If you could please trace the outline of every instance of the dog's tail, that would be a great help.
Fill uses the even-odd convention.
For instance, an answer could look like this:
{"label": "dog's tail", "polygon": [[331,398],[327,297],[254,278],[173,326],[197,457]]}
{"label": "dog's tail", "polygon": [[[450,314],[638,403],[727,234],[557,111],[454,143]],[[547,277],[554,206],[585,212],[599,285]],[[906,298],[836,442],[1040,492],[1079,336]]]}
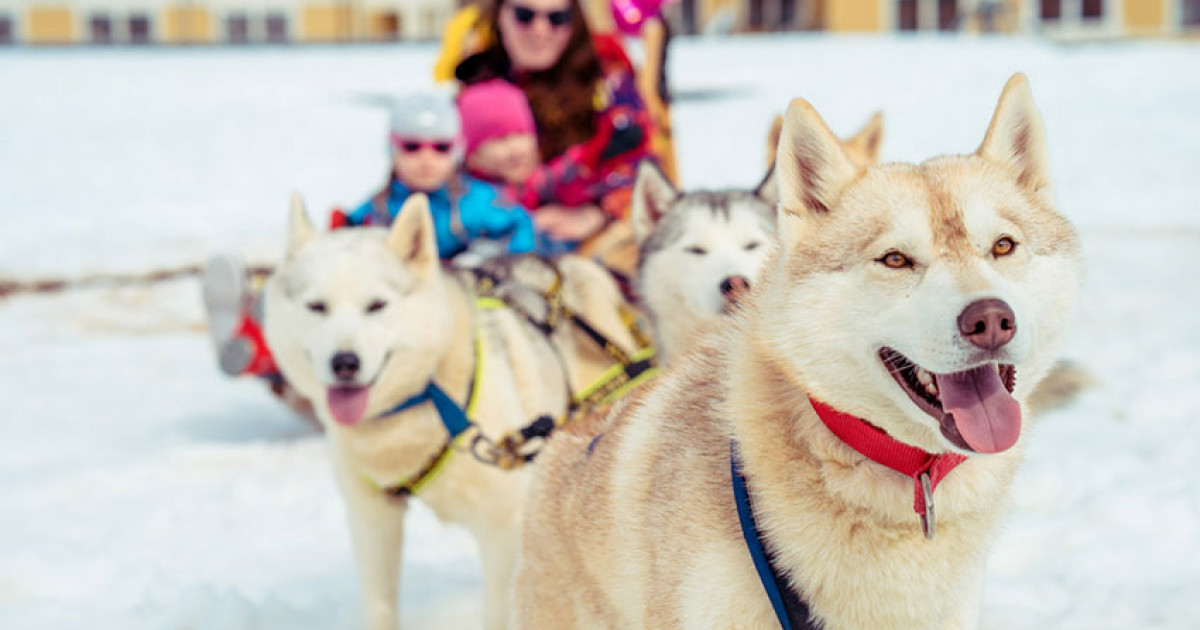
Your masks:
{"label": "dog's tail", "polygon": [[1098,379],[1087,369],[1069,360],[1064,360],[1056,363],[1048,374],[1035,388],[1028,398],[1026,403],[1031,415],[1036,416],[1046,412],[1063,408],[1075,401],[1082,391],[1098,384]]}

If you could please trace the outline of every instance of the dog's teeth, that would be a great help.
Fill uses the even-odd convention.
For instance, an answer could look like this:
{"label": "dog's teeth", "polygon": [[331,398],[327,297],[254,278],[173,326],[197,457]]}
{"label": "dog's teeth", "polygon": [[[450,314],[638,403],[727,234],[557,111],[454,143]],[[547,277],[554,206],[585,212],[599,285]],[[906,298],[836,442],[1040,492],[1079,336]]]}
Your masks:
{"label": "dog's teeth", "polygon": [[927,393],[935,397],[938,396],[938,389],[936,383],[932,383],[925,384],[925,389]]}
{"label": "dog's teeth", "polygon": [[919,382],[927,387],[934,383],[934,379],[928,372],[923,369],[918,367],[916,370],[916,375]]}

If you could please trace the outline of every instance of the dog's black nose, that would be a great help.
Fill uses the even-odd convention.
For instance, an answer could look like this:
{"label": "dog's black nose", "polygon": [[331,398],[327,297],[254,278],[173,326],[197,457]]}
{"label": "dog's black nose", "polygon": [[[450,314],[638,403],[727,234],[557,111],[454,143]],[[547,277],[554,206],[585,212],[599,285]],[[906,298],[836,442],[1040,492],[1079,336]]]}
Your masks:
{"label": "dog's black nose", "polygon": [[1009,342],[1015,334],[1017,327],[1015,315],[1008,304],[998,299],[991,298],[975,301],[967,306],[960,314],[957,321],[960,333],[975,346],[986,350],[995,350]]}
{"label": "dog's black nose", "polygon": [[749,289],[749,280],[743,276],[732,276],[724,279],[720,284],[720,289],[723,296],[730,302],[736,303]]}
{"label": "dog's black nose", "polygon": [[339,352],[334,355],[331,360],[331,369],[338,380],[343,381],[349,381],[354,379],[360,367],[360,360],[357,354],[349,352]]}

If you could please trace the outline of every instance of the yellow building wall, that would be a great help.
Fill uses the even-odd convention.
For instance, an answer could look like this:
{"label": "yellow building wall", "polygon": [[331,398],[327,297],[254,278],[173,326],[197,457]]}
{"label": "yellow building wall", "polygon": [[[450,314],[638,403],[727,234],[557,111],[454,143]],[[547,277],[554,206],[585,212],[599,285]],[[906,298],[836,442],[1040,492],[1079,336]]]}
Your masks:
{"label": "yellow building wall", "polygon": [[39,6],[29,9],[26,30],[27,42],[37,44],[52,44],[73,43],[75,36],[74,19],[70,8],[66,6]]}
{"label": "yellow building wall", "polygon": [[1161,33],[1165,31],[1167,19],[1165,2],[1170,0],[1123,0],[1123,15],[1125,30],[1132,34],[1138,34]]}
{"label": "yellow building wall", "polygon": [[165,11],[165,23],[164,42],[175,44],[210,42],[213,37],[213,20],[208,10],[202,7],[182,5],[168,7]]}
{"label": "yellow building wall", "polygon": [[886,29],[883,23],[882,6],[881,0],[826,0],[823,6],[824,23],[827,30],[833,32],[878,32]]}
{"label": "yellow building wall", "polygon": [[302,31],[299,38],[305,41],[318,42],[340,41],[353,39],[357,31],[356,26],[358,18],[357,12],[344,4],[311,4],[304,6],[301,15]]}

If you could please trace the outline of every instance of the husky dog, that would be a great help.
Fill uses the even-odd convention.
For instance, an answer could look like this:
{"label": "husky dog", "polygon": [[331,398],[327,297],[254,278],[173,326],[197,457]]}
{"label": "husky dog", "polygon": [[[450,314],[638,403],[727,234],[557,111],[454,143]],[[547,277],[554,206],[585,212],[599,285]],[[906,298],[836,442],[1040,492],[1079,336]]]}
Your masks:
{"label": "husky dog", "polygon": [[530,496],[516,581],[515,614],[521,628],[778,629],[785,619],[795,627],[886,630],[976,628],[986,557],[1023,450],[1022,402],[1051,367],[1075,300],[1079,278],[1079,243],[1073,227],[1054,208],[1043,127],[1023,74],[1007,83],[980,148],[972,154],[937,157],[920,164],[855,165],[809,103],[797,98],[788,108],[778,154],[780,245],[729,327],[703,339],[647,388],[606,417],[558,435],[541,455]]}
{"label": "husky dog", "polygon": [[[743,296],[777,242],[775,206],[778,201],[773,167],[754,190],[703,191],[680,193],[651,161],[641,163],[632,198],[631,218],[639,249],[635,288],[652,324],[660,363],[670,363],[700,334],[715,327]],[[883,129],[882,114],[876,113],[860,131],[840,144],[856,165],[864,167],[877,164]],[[779,129],[773,129],[771,134],[778,144]],[[773,165],[774,152],[769,156]]]}
{"label": "husky dog", "polygon": [[638,299],[650,320],[660,361],[668,365],[703,331],[709,329],[745,295],[767,256],[775,245],[774,177],[770,172],[753,191],[734,190],[693,192],[681,195],[651,161],[644,161],[639,167],[631,212],[633,229],[639,246],[638,265],[634,284]]}
{"label": "husky dog", "polygon": [[[495,439],[541,415],[560,416],[567,408],[569,395],[609,366],[603,351],[573,341],[571,332],[562,328],[548,337],[522,314],[494,302],[488,308],[473,294],[472,272],[447,270],[440,264],[426,197],[415,194],[403,207],[390,230],[363,227],[316,234],[298,200],[294,200],[286,260],[266,285],[264,332],[280,369],[301,395],[312,401],[329,441],[336,476],[346,504],[369,628],[394,630],[398,624],[397,601],[404,515],[408,495],[418,495],[442,520],[463,525],[477,538],[483,563],[486,629],[506,628],[511,577],[528,472],[490,467],[465,452],[469,443],[453,439],[462,422],[474,423],[463,435],[476,431]],[[621,320],[619,290],[603,270],[584,259],[565,258],[559,262],[563,300],[626,349],[634,345]]]}

